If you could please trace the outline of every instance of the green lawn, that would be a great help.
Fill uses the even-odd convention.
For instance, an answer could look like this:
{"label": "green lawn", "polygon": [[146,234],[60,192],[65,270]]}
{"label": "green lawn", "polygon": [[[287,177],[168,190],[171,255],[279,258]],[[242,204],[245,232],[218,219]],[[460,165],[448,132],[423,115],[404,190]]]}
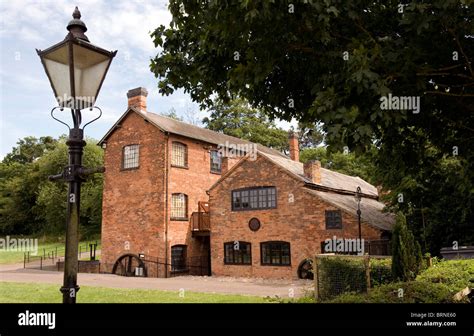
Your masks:
{"label": "green lawn", "polygon": [[[77,303],[263,303],[267,302],[264,298],[260,297],[237,295],[230,295],[206,293],[188,292],[181,293],[172,291],[149,290],[139,289],[120,289],[99,287],[81,286],[77,299]],[[16,282],[0,282],[0,303],[60,303],[62,300],[58,285],[44,284],[14,283]]]}
{"label": "green lawn", "polygon": [[[45,248],[46,254],[50,251],[57,250],[58,257],[65,255],[65,243],[60,241],[54,241],[52,242],[50,238],[40,238],[38,242],[38,249],[37,256],[43,256]],[[24,251],[8,251],[0,248],[0,264],[23,263],[24,257]],[[95,243],[96,240],[89,241],[84,241],[80,243],[82,253],[85,252],[85,247],[90,243]],[[100,250],[101,245],[100,243],[100,239],[97,240],[98,245],[96,249]],[[32,237],[17,237],[23,239],[28,239]],[[82,260],[88,260],[88,258],[84,259]]]}

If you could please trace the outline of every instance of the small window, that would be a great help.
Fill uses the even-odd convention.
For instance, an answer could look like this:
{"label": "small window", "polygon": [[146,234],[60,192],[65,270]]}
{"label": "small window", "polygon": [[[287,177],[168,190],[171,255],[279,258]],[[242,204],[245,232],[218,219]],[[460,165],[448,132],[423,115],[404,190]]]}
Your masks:
{"label": "small window", "polygon": [[230,242],[224,243],[224,264],[245,265],[251,265],[251,244],[246,242],[238,241]]}
{"label": "small window", "polygon": [[325,217],[326,229],[342,229],[342,222],[341,211],[339,210],[326,210],[325,213]]}
{"label": "small window", "polygon": [[281,242],[275,241],[277,242],[265,242],[261,243],[261,264],[263,265],[286,266],[291,265],[290,243],[286,242]]}
{"label": "small window", "polygon": [[175,245],[171,247],[171,271],[174,272],[184,271],[187,270],[186,263],[186,258],[187,246],[185,245]]}
{"label": "small window", "polygon": [[175,193],[177,194],[172,194],[171,199],[171,219],[178,220],[187,220],[187,195],[186,195],[182,193]]}
{"label": "small window", "polygon": [[240,210],[268,209],[277,207],[276,200],[276,187],[256,187],[254,188],[249,188],[237,190],[232,191],[232,210],[236,211]]}
{"label": "small window", "polygon": [[172,145],[172,150],[171,165],[173,166],[182,167],[186,167],[188,166],[187,153],[187,147],[185,144],[178,142],[173,142]]}
{"label": "small window", "polygon": [[216,173],[221,173],[221,156],[218,150],[211,150],[210,153],[210,171]]}
{"label": "small window", "polygon": [[135,144],[136,145],[129,145],[124,147],[123,150],[122,168],[125,169],[131,169],[138,168],[139,166],[139,145]]}

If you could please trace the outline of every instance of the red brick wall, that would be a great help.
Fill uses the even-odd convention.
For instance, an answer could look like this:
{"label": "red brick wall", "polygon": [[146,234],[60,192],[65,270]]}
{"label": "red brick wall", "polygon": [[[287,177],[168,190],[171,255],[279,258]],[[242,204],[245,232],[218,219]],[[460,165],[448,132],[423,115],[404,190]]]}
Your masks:
{"label": "red brick wall", "polygon": [[[183,193],[187,195],[188,203],[188,221],[178,221],[170,220],[168,230],[169,248],[174,245],[183,244],[187,245],[187,252],[189,257],[208,255],[208,250],[201,244],[202,238],[193,238],[191,235],[191,228],[189,219],[192,213],[198,211],[198,201],[208,202],[207,189],[219,179],[222,175],[210,172],[210,150],[217,148],[217,146],[204,143],[199,141],[176,135],[170,135],[168,140],[169,148],[169,200],[168,213],[171,214],[171,195],[174,193]],[[181,142],[187,146],[188,158],[188,168],[175,167],[171,166],[172,144],[173,141]]]}
{"label": "red brick wall", "polygon": [[[165,193],[163,172],[164,168],[165,138],[163,133],[135,113],[131,113],[121,122],[121,127],[115,130],[107,140],[107,145],[104,158],[106,170],[104,180],[102,230],[102,243],[101,262],[105,268],[116,261],[119,256],[126,253],[142,253],[153,256],[163,256],[164,240],[164,197]],[[131,144],[139,144],[139,169],[122,170],[122,153],[123,147]]]}
{"label": "red brick wall", "polygon": [[[320,245],[322,241],[335,235],[339,238],[358,238],[358,232],[357,218],[343,211],[342,216],[343,230],[325,230],[325,210],[337,209],[303,190],[303,183],[296,180],[285,172],[260,156],[256,161],[246,161],[240,166],[226,179],[210,192],[211,230],[211,264],[213,275],[258,277],[269,278],[296,278],[298,265],[306,258],[320,252]],[[231,204],[231,190],[257,186],[275,186],[277,190],[277,209],[246,211],[232,211]],[[260,243],[273,240],[284,241],[291,243],[291,266],[262,266],[260,260]],[[234,241],[244,241],[252,243],[252,265],[224,265],[223,243]],[[362,228],[362,238],[378,239],[381,232],[363,223]],[[262,227],[256,232],[251,231],[248,226],[248,221],[254,217],[259,218]],[[290,193],[294,198],[294,203],[289,203]]]}
{"label": "red brick wall", "polygon": [[[171,194],[176,193],[185,193],[188,197],[188,218],[198,209],[198,201],[208,201],[207,191],[222,175],[210,172],[210,157],[209,150],[217,146],[172,134],[168,136],[136,114],[132,112],[121,122],[121,127],[115,130],[108,138],[104,158],[106,170],[104,181],[102,233],[102,252],[101,259],[104,269],[111,266],[121,255],[128,253],[143,253],[148,256],[159,257],[163,262],[165,257],[165,218],[171,214]],[[209,252],[202,243],[203,239],[191,237],[190,221],[180,221],[168,220],[168,263],[171,259],[171,246],[181,244],[187,245],[188,257],[205,255]],[[139,169],[122,170],[122,153],[123,147],[131,144],[140,144]],[[178,141],[187,145],[188,155],[188,168],[171,167],[171,146],[173,141]],[[168,212],[165,204],[166,186],[165,167],[168,166]],[[169,158],[166,162],[166,145],[168,145]],[[232,166],[238,160],[234,159],[229,162]]]}

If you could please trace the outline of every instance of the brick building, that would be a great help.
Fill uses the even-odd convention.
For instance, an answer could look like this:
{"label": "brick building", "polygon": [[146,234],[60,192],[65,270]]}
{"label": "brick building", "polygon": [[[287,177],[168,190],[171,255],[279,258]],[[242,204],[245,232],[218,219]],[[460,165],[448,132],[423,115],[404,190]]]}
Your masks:
{"label": "brick building", "polygon": [[[358,229],[357,202],[354,197],[358,186],[361,186],[361,236],[366,242],[364,248],[366,253],[370,242],[379,242],[388,237],[393,225],[393,216],[382,212],[384,204],[378,201],[377,189],[360,178],[349,176],[321,168],[319,161],[310,161],[304,165],[297,161],[265,153],[259,152],[255,161],[246,157],[241,160],[228,171],[210,188],[211,229],[211,243],[212,275],[241,276],[271,278],[292,278],[302,275],[306,262],[317,253],[324,253],[325,239],[356,240],[359,234]],[[292,155],[293,159],[299,157],[296,149]]]}
{"label": "brick building", "polygon": [[[357,219],[354,208],[354,191],[359,184],[363,191],[362,209],[363,239],[378,239],[391,229],[392,218],[382,213],[383,204],[377,201],[377,190],[365,181],[326,170],[315,163],[304,166],[298,162],[298,144],[296,138],[290,136],[290,155],[293,160],[275,150],[149,112],[146,105],[147,91],[141,87],[128,92],[128,108],[98,144],[104,148],[105,171],[103,202],[101,267],[119,274],[133,274],[138,266],[148,276],[168,276],[178,273],[227,275],[240,275],[274,277],[295,277],[301,260],[320,250],[320,241],[334,235],[353,238],[357,236]],[[281,265],[274,265],[272,254],[279,258]],[[253,221],[251,230],[248,223],[253,217]],[[327,229],[328,220],[333,227]]]}

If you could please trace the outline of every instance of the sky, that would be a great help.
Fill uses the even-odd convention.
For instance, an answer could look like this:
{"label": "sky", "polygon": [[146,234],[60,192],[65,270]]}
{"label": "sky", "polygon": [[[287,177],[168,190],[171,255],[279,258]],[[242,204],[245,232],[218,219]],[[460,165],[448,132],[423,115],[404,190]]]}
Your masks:
{"label": "sky", "polygon": [[[158,81],[149,70],[150,59],[158,54],[159,50],[155,48],[149,33],[162,24],[168,26],[171,19],[166,0],[87,0],[65,1],[41,0],[0,0],[0,159],[10,152],[20,138],[27,136],[39,137],[49,135],[56,137],[67,132],[67,128],[52,119],[49,114],[52,108],[57,105],[50,85],[35,49],[43,50],[64,39],[67,33],[66,26],[71,19],[75,6],[78,6],[88,30],[86,34],[92,43],[108,50],[119,50],[111,65],[96,102],[103,111],[103,117],[87,127],[85,134],[99,140],[126,110],[127,104],[126,91],[141,86],[148,90],[147,110],[156,113],[166,113],[173,109],[186,120],[189,111],[195,111],[194,117],[199,120],[208,115],[207,111],[200,111],[198,105],[192,101],[189,95],[180,90],[169,96],[163,96],[158,92],[157,85]],[[94,116],[85,109],[83,120],[90,120]],[[288,130],[290,124],[283,122],[277,122],[278,126]],[[64,119],[70,122],[70,115],[64,112]]]}

